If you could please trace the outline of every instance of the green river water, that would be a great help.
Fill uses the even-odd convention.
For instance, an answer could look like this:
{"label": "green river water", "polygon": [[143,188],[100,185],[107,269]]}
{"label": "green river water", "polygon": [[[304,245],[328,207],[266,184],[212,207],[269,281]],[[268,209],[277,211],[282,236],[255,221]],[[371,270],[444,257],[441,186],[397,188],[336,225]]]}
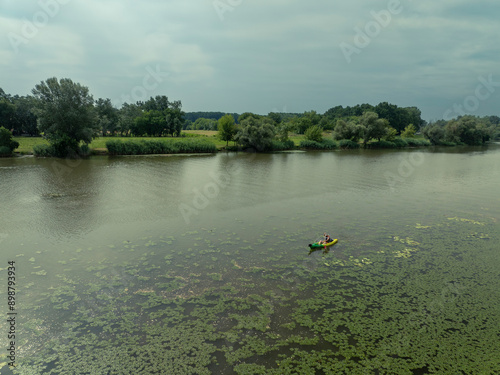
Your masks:
{"label": "green river water", "polygon": [[[294,152],[256,155],[244,153],[181,156],[101,157],[72,161],[26,157],[0,160],[0,312],[0,374],[13,374],[363,374],[491,374],[500,373],[500,143],[478,148],[432,148],[397,151],[362,150],[327,152]],[[308,245],[326,232],[340,241],[327,251],[309,252]],[[15,311],[15,368],[9,368],[9,316]],[[15,304],[8,305],[8,261],[15,265]]]}

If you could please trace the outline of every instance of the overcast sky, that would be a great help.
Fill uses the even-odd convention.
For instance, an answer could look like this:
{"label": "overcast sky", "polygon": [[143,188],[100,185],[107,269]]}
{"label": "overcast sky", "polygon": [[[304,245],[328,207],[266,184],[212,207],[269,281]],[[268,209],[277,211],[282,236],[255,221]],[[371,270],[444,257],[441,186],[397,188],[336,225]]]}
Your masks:
{"label": "overcast sky", "polygon": [[253,112],[263,114],[270,112],[300,112],[312,110],[322,113],[337,105],[376,104],[385,101],[402,106],[418,106],[427,121],[454,116],[461,112],[477,115],[500,115],[500,0],[385,1],[363,0],[214,0],[0,0],[0,87],[9,94],[28,95],[37,83],[50,77],[69,78],[88,87],[94,98],[109,98],[119,107],[123,101],[133,102],[157,95],[166,95],[172,100],[181,100],[185,111]]}

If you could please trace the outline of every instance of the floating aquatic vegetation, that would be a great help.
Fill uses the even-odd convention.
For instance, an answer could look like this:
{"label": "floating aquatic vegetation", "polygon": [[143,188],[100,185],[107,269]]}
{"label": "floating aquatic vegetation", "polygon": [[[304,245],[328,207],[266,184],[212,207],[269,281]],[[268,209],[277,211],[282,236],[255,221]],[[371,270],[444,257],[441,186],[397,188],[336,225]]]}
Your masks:
{"label": "floating aquatic vegetation", "polygon": [[399,236],[395,236],[393,237],[394,241],[396,241],[405,244],[411,245],[415,246],[420,244],[419,243],[415,241],[408,237],[404,238],[400,238]]}
{"label": "floating aquatic vegetation", "polygon": [[490,236],[488,234],[475,232],[467,236],[468,238],[485,239],[490,239]]}
{"label": "floating aquatic vegetation", "polygon": [[[497,271],[494,262],[479,263],[477,259],[497,259],[498,253],[491,248],[497,236],[494,228],[483,228],[486,233],[462,230],[472,223],[444,219],[445,226],[435,223],[427,230],[410,225],[403,226],[398,236],[388,236],[387,231],[359,242],[345,241],[340,251],[319,256],[306,257],[303,246],[283,246],[278,239],[268,238],[265,247],[252,242],[253,250],[234,253],[234,247],[218,240],[185,250],[188,239],[181,240],[176,251],[166,242],[150,237],[145,239],[159,245],[155,253],[145,252],[147,245],[137,245],[142,255],[139,259],[130,254],[127,262],[114,262],[112,258],[82,265],[91,273],[75,275],[57,269],[64,288],[50,289],[33,302],[26,301],[30,324],[26,334],[39,341],[51,335],[37,351],[23,356],[22,362],[14,372],[21,375],[47,373],[62,375],[79,375],[102,372],[103,362],[108,373],[129,373],[144,375],[153,373],[188,374],[234,373],[238,374],[347,373],[372,372],[406,374],[430,371],[446,373],[491,373],[496,363],[499,341],[496,323],[500,318],[497,304],[491,297],[498,289]],[[302,233],[293,238],[304,244],[310,233]],[[472,252],[460,245],[464,241],[481,251]],[[64,327],[53,322],[69,321]],[[37,327],[45,327],[45,331],[35,331]],[[221,253],[213,257],[216,248]]]}
{"label": "floating aquatic vegetation", "polygon": [[35,272],[31,272],[32,275],[44,276],[47,275],[47,271],[43,270],[42,270]]}
{"label": "floating aquatic vegetation", "polygon": [[401,258],[401,257],[405,258],[409,258],[413,252],[417,251],[416,249],[406,248],[404,250],[396,251],[392,252],[394,253],[396,258]]}
{"label": "floating aquatic vegetation", "polygon": [[453,217],[447,219],[451,221],[456,221],[470,223],[476,225],[484,226],[486,224],[481,222],[469,219],[463,218]]}
{"label": "floating aquatic vegetation", "polygon": [[233,263],[233,268],[236,269],[242,269],[243,267],[239,265],[236,261],[237,260],[232,259],[234,260],[231,260],[232,265]]}
{"label": "floating aquatic vegetation", "polygon": [[166,293],[172,292],[182,288],[186,286],[187,283],[183,280],[179,278],[174,278],[173,280],[166,282],[162,282],[154,284],[162,291]]}
{"label": "floating aquatic vegetation", "polygon": [[208,276],[213,280],[217,281],[221,281],[223,277],[222,274],[218,273],[209,273]]}
{"label": "floating aquatic vegetation", "polygon": [[430,226],[426,226],[422,225],[419,223],[417,223],[415,227],[415,228],[420,229],[428,229],[432,227]]}

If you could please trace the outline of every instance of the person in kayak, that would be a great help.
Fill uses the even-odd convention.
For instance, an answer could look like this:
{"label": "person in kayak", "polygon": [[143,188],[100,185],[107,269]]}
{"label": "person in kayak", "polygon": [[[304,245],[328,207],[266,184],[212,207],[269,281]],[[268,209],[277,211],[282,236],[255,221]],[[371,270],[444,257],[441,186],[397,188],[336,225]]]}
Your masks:
{"label": "person in kayak", "polygon": [[321,241],[318,242],[318,244],[325,244],[325,245],[333,241],[333,240],[330,236],[329,234],[324,233],[324,235],[325,239]]}

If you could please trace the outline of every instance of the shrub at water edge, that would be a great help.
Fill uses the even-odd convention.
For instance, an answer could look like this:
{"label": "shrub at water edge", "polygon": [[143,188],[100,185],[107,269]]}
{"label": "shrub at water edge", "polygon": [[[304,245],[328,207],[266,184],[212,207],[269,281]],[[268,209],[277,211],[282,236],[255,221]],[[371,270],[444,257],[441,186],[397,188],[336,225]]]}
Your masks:
{"label": "shrub at water edge", "polygon": [[44,144],[41,144],[33,146],[33,152],[34,156],[39,157],[51,157],[55,155],[55,150],[53,146]]}
{"label": "shrub at water edge", "polygon": [[396,148],[403,148],[408,147],[408,144],[406,139],[400,138],[396,138],[391,142],[393,142]]}
{"label": "shrub at water edge", "polygon": [[19,143],[16,141],[12,139],[12,133],[7,129],[3,127],[0,127],[0,156],[7,156],[11,155],[14,150],[15,149],[19,147]]}
{"label": "shrub at water edge", "polygon": [[295,144],[292,140],[288,140],[284,141],[273,140],[272,142],[271,149],[272,151],[276,151],[291,150],[295,148]]}
{"label": "shrub at water edge", "polygon": [[0,146],[0,157],[4,156],[8,156],[12,155],[12,152],[9,147],[4,146]]}
{"label": "shrub at water edge", "polygon": [[216,148],[215,144],[207,140],[201,139],[191,139],[183,141],[175,141],[173,144],[174,148],[178,148],[178,152],[185,153],[212,153],[217,152],[217,148]]}
{"label": "shrub at water edge", "polygon": [[305,139],[309,141],[313,141],[319,143],[321,143],[323,139],[323,130],[321,126],[317,125],[310,127],[305,131],[304,136],[305,134]]}
{"label": "shrub at water edge", "polygon": [[342,149],[359,149],[360,147],[359,143],[353,141],[348,139],[342,139],[340,140],[339,141],[339,147]]}
{"label": "shrub at water edge", "polygon": [[61,150],[57,150],[53,144],[47,145],[49,144],[40,144],[33,146],[33,153],[35,157],[69,157],[73,158],[86,157],[91,154],[91,150],[87,144],[84,144],[79,147],[76,154],[72,149],[68,153],[68,149],[61,149],[66,152],[61,152]]}
{"label": "shrub at water edge", "polygon": [[302,140],[300,143],[300,148],[318,150],[332,150],[337,148],[338,146],[336,142],[332,140],[328,139],[324,139],[320,142],[309,140]]}
{"label": "shrub at water edge", "polygon": [[393,148],[397,148],[396,144],[393,142],[385,140],[379,140],[381,141],[376,141],[368,143],[365,147],[367,148],[374,149],[378,149],[383,148],[388,149]]}
{"label": "shrub at water edge", "polygon": [[189,140],[175,141],[162,141],[152,140],[130,141],[124,142],[120,140],[110,140],[106,142],[106,147],[110,155],[133,155],[156,154],[190,153],[212,153],[217,151],[215,144],[209,141],[201,139],[187,139]]}
{"label": "shrub at water edge", "polygon": [[410,138],[406,138],[405,140],[409,147],[415,147],[430,146],[431,144],[431,142],[430,141],[426,139]]}

